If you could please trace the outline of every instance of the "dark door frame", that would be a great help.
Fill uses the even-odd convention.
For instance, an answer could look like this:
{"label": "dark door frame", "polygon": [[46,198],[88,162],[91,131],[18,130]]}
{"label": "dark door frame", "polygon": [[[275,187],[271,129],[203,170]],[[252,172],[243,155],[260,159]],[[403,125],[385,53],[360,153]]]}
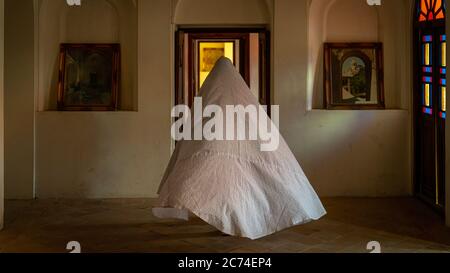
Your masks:
{"label": "dark door frame", "polygon": [[[421,175],[423,160],[420,147],[421,143],[421,131],[423,119],[421,89],[421,79],[419,76],[421,73],[421,65],[418,60],[420,47],[420,36],[418,32],[424,28],[417,21],[417,5],[419,1],[416,1],[414,8],[413,25],[413,106],[413,183],[415,196],[428,204],[440,214],[444,215],[445,209],[442,205],[438,205],[435,200],[432,200],[422,193]],[[435,169],[436,181],[443,179],[441,182],[437,182],[438,191],[442,194],[441,201],[445,198],[445,151],[438,151],[439,144],[444,141],[442,144],[445,150],[445,132],[443,140],[439,133],[442,129],[442,121],[438,120],[436,111],[433,111],[433,117],[435,124],[434,139],[435,158]],[[437,22],[427,22],[428,26],[434,29],[432,33],[433,37],[437,37],[439,29],[445,28],[445,22],[441,21]],[[432,100],[433,107],[438,105],[436,89],[437,84],[433,81]],[[433,47],[433,64],[437,59],[438,55]],[[437,78],[437,71],[433,71],[433,78]]]}
{"label": "dark door frame", "polygon": [[[207,38],[240,39],[245,42],[248,38],[248,34],[253,33],[259,33],[259,58],[260,62],[259,81],[260,91],[259,89],[260,104],[268,106],[268,112],[270,116],[271,94],[271,75],[270,62],[271,58],[270,45],[270,33],[265,27],[257,28],[187,28],[179,27],[175,33],[175,105],[182,104],[186,104],[185,99],[185,93],[183,89],[183,82],[184,76],[183,70],[184,62],[183,58],[184,54],[184,34],[188,33],[191,36],[189,40],[193,38]],[[250,81],[250,69],[248,61],[240,62],[241,66],[241,70],[245,80],[248,84]],[[241,54],[249,54],[249,44],[247,40],[244,50]],[[189,68],[190,73],[188,77],[192,77],[193,68]],[[245,58],[241,58],[241,60],[245,60]],[[188,63],[192,63],[191,59]],[[194,98],[189,98],[190,100]]]}

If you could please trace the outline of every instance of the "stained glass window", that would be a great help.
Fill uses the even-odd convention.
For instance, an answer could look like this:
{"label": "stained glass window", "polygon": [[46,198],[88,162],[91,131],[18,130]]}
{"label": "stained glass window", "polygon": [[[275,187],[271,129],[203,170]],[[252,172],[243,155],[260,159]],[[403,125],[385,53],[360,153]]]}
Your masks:
{"label": "stained glass window", "polygon": [[[413,96],[414,104],[415,136],[415,156],[417,188],[418,194],[433,202],[441,209],[445,203],[444,193],[445,175],[445,155],[446,103],[446,71],[446,4],[447,0],[415,0],[414,41],[414,71],[415,79]],[[432,180],[435,180],[435,186],[431,186]]]}
{"label": "stained glass window", "polygon": [[417,5],[417,31],[420,44],[419,50],[420,58],[418,63],[420,64],[420,95],[424,114],[430,116],[438,115],[441,118],[446,118],[446,40],[444,18],[445,20],[446,0],[419,0]]}

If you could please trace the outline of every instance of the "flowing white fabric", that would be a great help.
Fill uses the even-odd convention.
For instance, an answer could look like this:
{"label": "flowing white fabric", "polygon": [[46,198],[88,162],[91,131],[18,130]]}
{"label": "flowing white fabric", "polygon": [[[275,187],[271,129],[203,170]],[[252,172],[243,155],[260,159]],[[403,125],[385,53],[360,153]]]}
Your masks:
{"label": "flowing white fabric", "polygon": [[[252,141],[182,141],[178,143],[160,186],[158,201],[152,213],[159,218],[175,218],[188,220],[189,211],[226,234],[257,239],[292,226],[306,223],[320,218],[326,214],[325,209],[284,139],[281,136],[278,150],[271,152],[261,152],[260,147],[262,140]],[[205,82],[201,92],[204,105],[219,105],[225,113],[225,105],[259,105],[257,99],[250,91],[245,82],[229,60],[222,57],[217,63]],[[246,120],[247,124],[256,120]]]}

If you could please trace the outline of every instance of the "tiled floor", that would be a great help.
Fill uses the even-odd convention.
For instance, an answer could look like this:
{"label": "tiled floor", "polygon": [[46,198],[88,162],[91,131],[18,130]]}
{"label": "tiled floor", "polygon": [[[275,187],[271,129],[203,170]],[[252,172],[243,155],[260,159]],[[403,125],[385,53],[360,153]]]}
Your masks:
{"label": "tiled floor", "polygon": [[315,252],[368,252],[366,248],[368,241],[380,241],[383,252],[450,252],[450,229],[444,227],[442,219],[419,201],[411,198],[374,199],[331,198],[323,200],[329,214],[322,220],[305,225],[292,228],[256,241],[245,239],[225,236],[199,219],[193,219],[188,222],[155,219],[150,212],[152,200],[59,200],[7,201],[6,224],[5,230],[0,233],[0,252],[66,252],[65,248],[68,241],[80,241],[83,252]]}

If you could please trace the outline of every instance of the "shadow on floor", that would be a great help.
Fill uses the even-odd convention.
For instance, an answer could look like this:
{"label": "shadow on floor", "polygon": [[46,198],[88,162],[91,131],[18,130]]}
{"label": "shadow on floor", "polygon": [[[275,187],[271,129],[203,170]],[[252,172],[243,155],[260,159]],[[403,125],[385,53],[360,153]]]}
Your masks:
{"label": "shadow on floor", "polygon": [[446,227],[444,218],[428,206],[415,198],[406,197],[404,198],[326,198],[323,201],[325,206],[328,211],[328,218],[345,223],[378,230],[419,239],[450,245],[450,228]]}

